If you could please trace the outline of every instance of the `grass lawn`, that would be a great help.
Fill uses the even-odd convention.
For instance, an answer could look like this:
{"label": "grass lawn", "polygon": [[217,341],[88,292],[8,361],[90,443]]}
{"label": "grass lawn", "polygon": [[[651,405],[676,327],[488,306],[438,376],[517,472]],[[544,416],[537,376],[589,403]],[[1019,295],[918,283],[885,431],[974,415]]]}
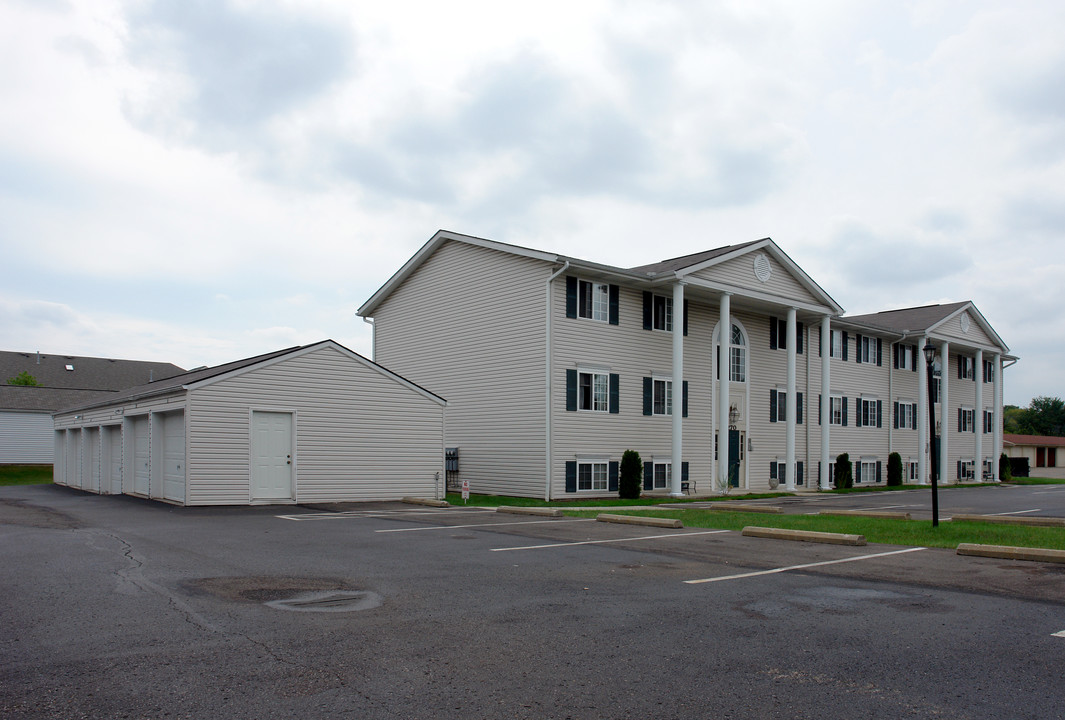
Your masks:
{"label": "grass lawn", "polygon": [[[674,504],[678,503],[735,500],[745,500],[788,496],[790,493],[769,493],[705,497],[685,497],[681,498],[665,497],[645,497],[634,500],[615,498],[606,498],[544,501],[544,499],[475,494],[471,493],[469,499],[465,504],[471,506],[501,506],[541,507],[546,506],[563,508],[638,506],[656,505],[665,503]],[[460,493],[448,493],[445,498],[452,506],[460,506],[464,504]]]}
{"label": "grass lawn", "polygon": [[46,484],[53,482],[53,465],[0,465],[0,486],[39,484]]}
{"label": "grass lawn", "polygon": [[1024,477],[1018,478],[1014,477],[1006,484],[1019,485],[1042,485],[1065,484],[1065,479],[1044,478],[1036,477]]}
{"label": "grass lawn", "polygon": [[[934,529],[929,520],[901,520],[859,517],[845,517],[806,515],[776,515],[757,513],[725,512],[692,509],[688,510],[659,510],[619,511],[625,514],[681,519],[685,527],[739,530],[750,525],[756,526],[864,535],[868,542],[897,545],[954,548],[960,543],[970,543],[1045,548],[1065,550],[1065,528],[1054,528],[1004,525],[976,522],[942,522]],[[594,517],[596,513],[592,511],[567,511],[567,515]]]}

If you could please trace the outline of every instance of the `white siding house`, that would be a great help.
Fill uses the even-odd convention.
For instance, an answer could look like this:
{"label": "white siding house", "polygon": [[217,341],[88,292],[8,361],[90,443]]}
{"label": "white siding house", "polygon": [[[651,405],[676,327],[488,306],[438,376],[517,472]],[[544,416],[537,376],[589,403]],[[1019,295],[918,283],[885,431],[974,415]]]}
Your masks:
{"label": "white siding house", "polygon": [[943,431],[941,477],[945,482],[981,476],[978,465],[1001,452],[1002,366],[1016,359],[971,302],[932,306],[847,318],[836,302],[769,238],[632,268],[621,268],[441,230],[357,311],[374,322],[374,359],[448,397],[447,446],[459,448],[459,474],[477,492],[558,498],[615,493],[618,464],[625,449],[637,449],[644,461],[644,491],[666,493],[721,491],[727,485],[752,490],[828,486],[836,455],[849,453],[860,483],[885,482],[888,454],[899,451],[912,482],[928,479],[928,395],[922,347],[930,341],[947,360],[943,396],[932,398]]}
{"label": "white siding house", "polygon": [[443,497],[443,414],[446,403],[442,398],[330,340],[183,374],[164,381],[133,388],[106,400],[65,411],[55,416],[55,483],[97,492],[130,494],[185,505],[332,502],[394,500],[404,496]]}

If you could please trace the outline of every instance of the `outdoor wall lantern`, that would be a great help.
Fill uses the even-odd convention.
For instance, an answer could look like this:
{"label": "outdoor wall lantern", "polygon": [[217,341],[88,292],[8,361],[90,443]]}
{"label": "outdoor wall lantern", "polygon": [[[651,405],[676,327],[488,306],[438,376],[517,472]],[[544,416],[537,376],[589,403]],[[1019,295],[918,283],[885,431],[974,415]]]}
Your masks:
{"label": "outdoor wall lantern", "polygon": [[932,495],[932,526],[937,528],[939,519],[938,508],[938,490],[937,486],[938,456],[936,444],[936,422],[934,404],[932,400],[932,391],[934,380],[934,365],[936,353],[936,348],[929,339],[923,349],[927,367],[927,385],[928,391],[927,395],[930,420],[929,429],[930,439],[929,450],[931,473],[930,471]]}

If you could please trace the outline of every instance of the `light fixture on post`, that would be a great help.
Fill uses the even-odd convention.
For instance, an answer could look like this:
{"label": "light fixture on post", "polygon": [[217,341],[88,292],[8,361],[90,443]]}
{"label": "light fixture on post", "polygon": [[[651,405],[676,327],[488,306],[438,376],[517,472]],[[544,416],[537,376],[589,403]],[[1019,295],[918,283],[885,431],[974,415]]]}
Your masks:
{"label": "light fixture on post", "polygon": [[737,421],[739,416],[739,412],[737,406],[734,404],[730,406],[728,415],[729,425],[729,430],[735,430]]}
{"label": "light fixture on post", "polygon": [[932,495],[932,526],[937,528],[939,519],[938,508],[938,490],[937,486],[938,456],[935,431],[936,423],[934,404],[932,394],[934,383],[934,365],[936,353],[936,348],[929,339],[923,349],[927,367],[927,395],[930,419],[929,432],[929,445],[930,471]]}

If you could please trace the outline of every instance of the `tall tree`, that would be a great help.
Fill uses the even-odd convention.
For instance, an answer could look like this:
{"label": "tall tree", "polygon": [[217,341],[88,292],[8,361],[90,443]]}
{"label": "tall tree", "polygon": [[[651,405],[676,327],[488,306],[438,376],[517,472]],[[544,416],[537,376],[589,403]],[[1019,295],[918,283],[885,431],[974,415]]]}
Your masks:
{"label": "tall tree", "polygon": [[1030,404],[1028,411],[1028,423],[1036,435],[1053,436],[1065,436],[1065,401],[1056,397],[1039,396],[1033,399]]}

